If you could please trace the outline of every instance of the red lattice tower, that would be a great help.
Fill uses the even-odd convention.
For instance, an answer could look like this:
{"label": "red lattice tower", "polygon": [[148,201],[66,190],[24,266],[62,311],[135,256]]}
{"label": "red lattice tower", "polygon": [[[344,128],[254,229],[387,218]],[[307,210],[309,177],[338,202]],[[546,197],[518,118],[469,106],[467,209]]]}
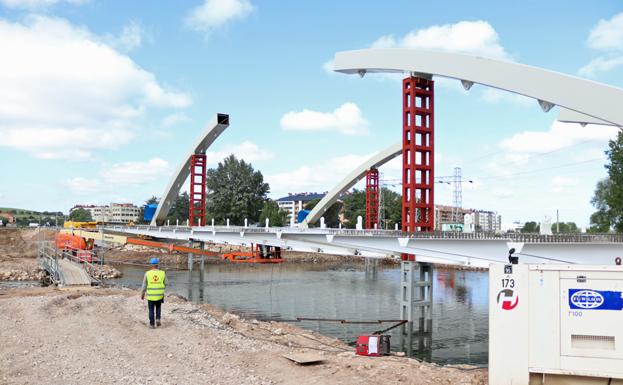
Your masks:
{"label": "red lattice tower", "polygon": [[207,181],[206,158],[206,154],[195,154],[191,156],[190,165],[190,186],[189,209],[189,226],[205,226],[205,217]]}
{"label": "red lattice tower", "polygon": [[[402,206],[402,230],[408,232],[429,232],[434,230],[434,84],[433,80],[411,76],[403,79],[403,172],[402,179],[403,183]],[[414,259],[410,255],[407,259]]]}
{"label": "red lattice tower", "polygon": [[366,171],[366,229],[374,229],[379,226],[378,219],[379,221],[379,200],[380,196],[379,173],[378,168],[372,168]]}

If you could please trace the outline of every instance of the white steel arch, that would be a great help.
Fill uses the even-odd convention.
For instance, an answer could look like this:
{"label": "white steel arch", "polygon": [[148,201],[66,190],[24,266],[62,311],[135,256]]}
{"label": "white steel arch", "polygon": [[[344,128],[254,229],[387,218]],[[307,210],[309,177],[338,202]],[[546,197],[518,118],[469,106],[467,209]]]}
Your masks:
{"label": "white steel arch", "polygon": [[318,220],[331,205],[336,202],[340,195],[349,189],[365,176],[366,171],[374,167],[379,167],[402,153],[402,143],[400,142],[390,146],[382,151],[373,156],[355,169],[336,185],[332,190],[327,193],[307,216],[300,226],[304,228]]}
{"label": "white steel arch", "polygon": [[[508,91],[537,99],[545,112],[557,105],[576,113],[560,112],[566,117],[560,120],[587,123],[602,123],[623,126],[623,89],[560,73],[522,64],[456,53],[402,49],[363,49],[336,53],[334,61],[334,70],[342,73],[363,75],[367,72],[406,72],[427,75],[433,75],[457,79],[462,81],[464,87],[468,89],[475,83]],[[588,115],[592,120],[581,115]]]}
{"label": "white steel arch", "polygon": [[190,173],[190,160],[192,155],[204,153],[218,137],[229,125],[229,115],[219,113],[212,119],[200,137],[196,141],[194,146],[190,148],[184,160],[179,166],[176,172],[172,176],[159,203],[155,214],[151,222],[151,226],[162,225],[168,214],[172,204],[178,196],[181,187],[188,177]]}

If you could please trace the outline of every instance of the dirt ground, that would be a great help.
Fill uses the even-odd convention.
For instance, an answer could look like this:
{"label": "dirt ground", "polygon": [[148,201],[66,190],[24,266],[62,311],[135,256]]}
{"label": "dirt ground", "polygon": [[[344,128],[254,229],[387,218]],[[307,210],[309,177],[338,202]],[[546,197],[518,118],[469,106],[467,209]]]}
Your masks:
{"label": "dirt ground", "polygon": [[[136,291],[115,289],[71,289],[32,288],[28,289],[0,289],[0,384],[31,384],[42,383],[75,384],[264,384],[354,384],[371,383],[396,384],[486,384],[486,370],[467,367],[441,367],[402,357],[389,356],[376,358],[355,356],[352,348],[336,340],[284,324],[240,319],[234,315],[191,304],[175,297],[168,297],[163,305],[163,326],[155,330],[147,328],[147,308]],[[295,352],[306,352],[321,356],[322,362],[312,366],[299,366],[281,355]]]}
{"label": "dirt ground", "polygon": [[38,229],[14,229],[0,228],[0,280],[40,280],[44,275],[43,271],[40,269],[36,260],[37,252],[37,245]]}

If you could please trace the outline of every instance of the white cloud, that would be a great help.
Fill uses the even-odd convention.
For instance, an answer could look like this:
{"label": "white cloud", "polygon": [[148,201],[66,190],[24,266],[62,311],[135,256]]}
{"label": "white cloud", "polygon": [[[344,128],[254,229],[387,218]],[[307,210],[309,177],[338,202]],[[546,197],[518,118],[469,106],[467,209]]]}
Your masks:
{"label": "white cloud", "polygon": [[577,185],[579,181],[575,178],[564,177],[560,176],[555,176],[550,183],[551,191],[555,193],[560,193],[564,191],[569,187],[572,187]]}
{"label": "white cloud", "polygon": [[125,162],[103,167],[99,173],[97,178],[88,178],[78,177],[67,180],[65,184],[74,194],[84,195],[105,192],[113,192],[122,187],[138,186],[170,175],[172,171],[168,162],[159,158],[154,158],[145,162]]}
{"label": "white cloud", "polygon": [[64,2],[69,4],[78,5],[86,3],[89,0],[0,0],[0,3],[9,8],[15,8],[31,10],[37,10],[44,9],[57,4]]}
{"label": "white cloud", "polygon": [[413,31],[400,38],[396,39],[391,35],[382,36],[372,44],[372,48],[409,48],[429,50],[437,50],[464,53],[497,59],[510,60],[510,56],[500,44],[498,34],[488,22],[480,20],[481,21],[463,21],[453,24],[437,25]]}
{"label": "white cloud", "polygon": [[167,161],[159,158],[154,158],[146,162],[126,162],[113,165],[104,169],[100,174],[102,178],[107,184],[122,185],[139,185],[154,180],[163,175],[170,174],[171,170]]}
{"label": "white cloud", "polygon": [[208,151],[206,154],[207,164],[216,164],[231,154],[234,154],[239,159],[243,159],[247,162],[251,162],[269,160],[274,158],[274,153],[268,150],[262,149],[256,144],[248,140],[238,144],[224,147],[224,149],[220,151]]}
{"label": "white cloud", "polygon": [[354,169],[372,156],[372,154],[364,155],[358,155],[351,154],[332,158],[318,164],[302,166],[293,170],[266,176],[266,181],[271,185],[271,194],[275,197],[279,197],[291,192],[322,192],[327,191]]}
{"label": "white cloud", "polygon": [[169,91],[162,88],[153,74],[141,69],[128,57],[118,52],[102,41],[106,38],[94,35],[84,28],[77,27],[64,20],[39,16],[28,17],[24,23],[13,23],[0,19],[0,45],[3,49],[3,57],[0,63],[0,145],[16,148],[44,158],[64,158],[75,159],[76,153],[80,159],[88,158],[93,150],[118,148],[133,138],[136,122],[150,107],[171,108],[182,108],[191,105],[191,99],[187,94]]}
{"label": "white cloud", "polygon": [[186,114],[182,113],[175,113],[167,116],[162,120],[162,126],[166,127],[170,127],[176,125],[180,123],[188,122],[190,119]]}
{"label": "white cloud", "polygon": [[324,71],[330,74],[335,74],[334,67],[334,61],[335,60],[331,59],[323,63],[322,67]]}
{"label": "white cloud", "polygon": [[364,135],[368,133],[368,122],[363,116],[357,105],[348,101],[332,112],[319,112],[306,109],[299,112],[291,111],[283,115],[280,121],[281,127],[287,131],[330,131],[334,130],[340,133],[350,135]]}
{"label": "white cloud", "polygon": [[110,42],[113,46],[118,48],[124,51],[128,52],[132,50],[141,46],[143,39],[144,32],[140,24],[135,21],[133,21],[126,25],[125,25],[119,36],[115,36],[110,38]]}
{"label": "white cloud", "polygon": [[513,190],[505,188],[496,188],[498,189],[493,189],[492,192],[493,196],[500,199],[506,199],[510,198],[514,196],[514,194]]}
{"label": "white cloud", "polygon": [[204,3],[192,9],[186,19],[186,23],[194,30],[208,34],[214,30],[225,25],[234,20],[241,20],[245,18],[255,9],[249,0],[204,0]]}
{"label": "white cloud", "polygon": [[530,153],[542,153],[556,150],[583,142],[588,141],[600,141],[605,142],[616,137],[618,131],[617,127],[598,125],[589,125],[585,127],[574,123],[564,123],[555,121],[549,131],[526,131],[516,134],[511,137],[500,142],[499,147],[510,153],[517,153],[521,154]]}
{"label": "white cloud", "polygon": [[602,52],[602,56],[599,56],[593,59],[586,65],[579,69],[578,74],[582,76],[591,77],[595,76],[599,72],[605,72],[623,66],[623,31],[623,13],[619,13],[608,20],[601,19],[592,29],[587,40],[587,44],[591,48]]}
{"label": "white cloud", "polygon": [[578,74],[582,76],[591,77],[595,76],[598,72],[602,72],[609,71],[623,65],[623,56],[608,57],[601,56],[591,60],[588,64],[584,66],[579,69]]}
{"label": "white cloud", "polygon": [[623,50],[623,13],[619,13],[611,18],[610,20],[600,20],[594,28],[590,32],[587,43],[591,48],[599,50]]}
{"label": "white cloud", "polygon": [[97,193],[102,191],[102,184],[100,180],[94,179],[89,179],[81,177],[76,177],[66,181],[65,184],[74,194],[83,195],[87,195]]}

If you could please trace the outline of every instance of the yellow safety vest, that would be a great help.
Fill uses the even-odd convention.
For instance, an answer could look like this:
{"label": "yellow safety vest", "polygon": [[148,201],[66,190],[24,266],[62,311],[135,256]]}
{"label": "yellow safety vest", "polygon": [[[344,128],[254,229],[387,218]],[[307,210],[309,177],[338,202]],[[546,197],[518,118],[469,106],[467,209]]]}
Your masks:
{"label": "yellow safety vest", "polygon": [[146,298],[151,301],[158,301],[164,299],[165,285],[165,272],[160,270],[154,269],[146,272],[147,285],[146,292]]}

